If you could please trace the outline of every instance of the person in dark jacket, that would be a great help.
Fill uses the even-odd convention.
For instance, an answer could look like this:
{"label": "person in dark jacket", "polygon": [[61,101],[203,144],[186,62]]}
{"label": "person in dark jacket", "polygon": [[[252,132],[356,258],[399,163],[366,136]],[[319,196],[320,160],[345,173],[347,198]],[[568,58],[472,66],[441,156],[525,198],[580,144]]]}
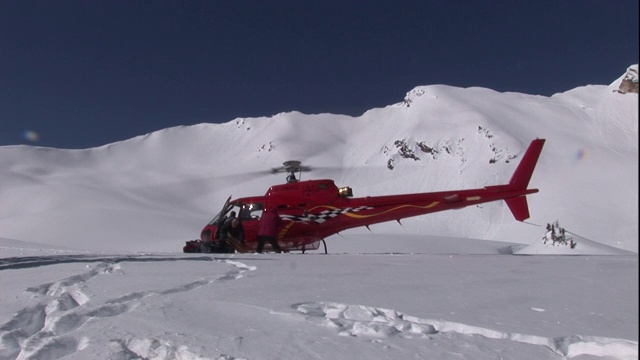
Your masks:
{"label": "person in dark jacket", "polygon": [[256,253],[262,253],[264,246],[267,241],[271,244],[272,249],[277,253],[281,253],[282,251],[277,241],[277,234],[278,228],[282,220],[280,218],[277,213],[275,208],[270,208],[262,214],[259,225],[257,238],[258,242]]}
{"label": "person in dark jacket", "polygon": [[231,226],[231,222],[236,218],[236,211],[231,211],[228,216],[225,216],[220,219],[217,224],[218,226],[216,232],[215,237],[218,241],[218,252],[225,253],[233,253],[234,251],[232,246],[228,242],[228,231]]}
{"label": "person in dark jacket", "polygon": [[228,216],[225,216],[222,220],[221,230],[224,232],[227,230],[230,225],[232,221],[232,220],[236,218],[236,213],[235,211],[231,211]]}
{"label": "person in dark jacket", "polygon": [[[245,252],[244,246],[245,236],[244,232],[244,228],[242,224],[238,218],[233,218],[230,223],[228,227],[225,228],[224,237],[227,246],[231,245],[232,248],[239,252]],[[231,252],[234,251],[231,249],[227,249]]]}

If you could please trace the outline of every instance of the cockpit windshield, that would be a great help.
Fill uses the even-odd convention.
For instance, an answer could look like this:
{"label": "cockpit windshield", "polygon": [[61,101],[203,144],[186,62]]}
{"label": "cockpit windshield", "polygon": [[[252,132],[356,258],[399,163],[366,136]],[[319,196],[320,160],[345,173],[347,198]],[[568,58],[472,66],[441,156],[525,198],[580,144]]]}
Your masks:
{"label": "cockpit windshield", "polygon": [[221,216],[221,212],[219,212],[212,218],[208,224],[211,225],[216,225],[218,222]]}
{"label": "cockpit windshield", "polygon": [[209,225],[216,225],[219,221],[222,216],[226,215],[226,214],[230,209],[230,207],[229,203],[231,199],[230,195],[225,202],[223,206],[221,211],[215,215],[213,219],[209,222]]}

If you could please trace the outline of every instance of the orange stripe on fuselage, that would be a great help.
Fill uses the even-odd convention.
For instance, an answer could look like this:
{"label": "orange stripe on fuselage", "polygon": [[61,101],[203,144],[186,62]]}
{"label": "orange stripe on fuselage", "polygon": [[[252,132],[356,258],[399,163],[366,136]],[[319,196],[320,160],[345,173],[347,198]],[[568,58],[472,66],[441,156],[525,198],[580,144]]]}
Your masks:
{"label": "orange stripe on fuselage", "polygon": [[287,225],[282,228],[278,234],[278,239],[282,239],[291,227],[292,226],[294,225],[295,221],[290,221]]}
{"label": "orange stripe on fuselage", "polygon": [[379,213],[364,215],[352,213],[349,212],[344,214],[345,215],[349,217],[361,219],[366,218],[377,216],[398,210],[404,208],[409,208],[407,207],[413,208],[428,209],[436,206],[441,202],[435,201],[427,205],[423,206],[422,206],[407,204],[398,206]]}

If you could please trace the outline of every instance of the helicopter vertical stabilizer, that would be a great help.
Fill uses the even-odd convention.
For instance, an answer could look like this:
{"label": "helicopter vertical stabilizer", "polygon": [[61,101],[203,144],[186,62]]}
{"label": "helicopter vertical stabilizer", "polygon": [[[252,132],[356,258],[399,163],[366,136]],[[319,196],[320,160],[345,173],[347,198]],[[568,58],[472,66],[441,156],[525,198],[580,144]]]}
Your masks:
{"label": "helicopter vertical stabilizer", "polygon": [[[531,143],[511,178],[507,187],[512,191],[523,191],[527,190],[530,180],[542,150],[545,140],[546,139],[534,139]],[[527,200],[525,196],[524,195],[516,197],[504,199],[516,220],[523,221],[530,217]]]}
{"label": "helicopter vertical stabilizer", "polygon": [[540,155],[545,141],[545,139],[536,139],[531,142],[520,163],[516,169],[509,182],[509,186],[510,190],[526,190],[527,187]]}
{"label": "helicopter vertical stabilizer", "polygon": [[530,217],[527,200],[525,196],[520,197],[505,199],[505,201],[507,204],[515,219],[519,221],[524,221]]}

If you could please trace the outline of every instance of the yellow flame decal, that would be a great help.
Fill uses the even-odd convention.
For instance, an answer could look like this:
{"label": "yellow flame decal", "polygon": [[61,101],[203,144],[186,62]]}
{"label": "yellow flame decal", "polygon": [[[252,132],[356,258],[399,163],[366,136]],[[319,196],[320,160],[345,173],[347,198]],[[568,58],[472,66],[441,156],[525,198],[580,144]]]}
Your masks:
{"label": "yellow flame decal", "polygon": [[319,205],[321,206],[317,206],[310,209],[309,212],[313,211],[320,208],[327,208],[333,210],[339,210],[340,208],[334,206],[324,205]]}
{"label": "yellow flame decal", "polygon": [[425,206],[421,206],[408,204],[398,206],[379,213],[364,215],[348,212],[343,215],[345,215],[349,217],[361,219],[372,217],[384,214],[395,211],[399,209],[406,208],[411,207],[409,208],[413,208],[428,209],[436,206],[441,202],[435,201]]}
{"label": "yellow flame decal", "polygon": [[283,238],[290,228],[290,227],[294,225],[295,222],[294,221],[290,221],[285,227],[283,227],[278,234],[277,238],[279,239]]}
{"label": "yellow flame decal", "polygon": [[[395,211],[399,209],[410,207],[415,208],[428,209],[436,206],[441,203],[438,201],[434,201],[428,205],[422,206],[407,204],[401,205],[387,210],[379,213],[365,215],[361,214],[357,214],[352,212],[343,213],[343,215],[354,218],[362,219],[376,216],[384,214]],[[339,210],[342,209],[334,206],[324,205],[320,205],[322,206],[317,206],[309,210],[312,211],[320,208],[324,208],[332,210]]]}

